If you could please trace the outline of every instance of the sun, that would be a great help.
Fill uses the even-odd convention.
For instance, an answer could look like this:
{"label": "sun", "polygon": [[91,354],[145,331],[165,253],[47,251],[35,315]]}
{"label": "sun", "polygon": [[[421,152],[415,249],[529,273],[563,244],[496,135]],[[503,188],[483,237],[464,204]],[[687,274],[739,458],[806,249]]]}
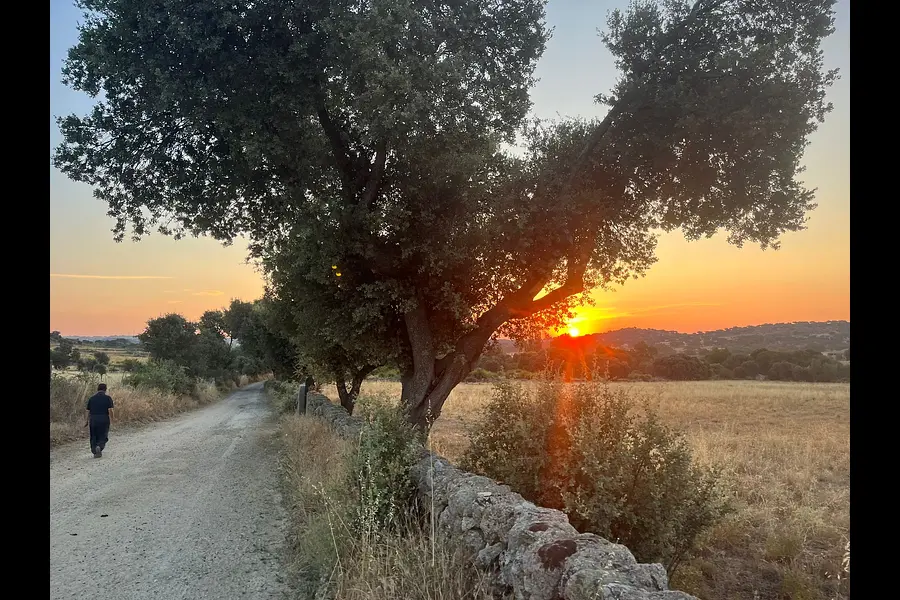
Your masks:
{"label": "sun", "polygon": [[577,337],[581,334],[578,328],[573,326],[569,326],[568,331],[569,335],[572,337]]}

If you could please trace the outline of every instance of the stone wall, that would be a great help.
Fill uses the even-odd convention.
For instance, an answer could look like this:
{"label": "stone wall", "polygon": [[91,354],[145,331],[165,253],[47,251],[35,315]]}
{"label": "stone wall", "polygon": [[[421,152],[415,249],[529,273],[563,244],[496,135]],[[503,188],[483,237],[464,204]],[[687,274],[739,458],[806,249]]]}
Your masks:
{"label": "stone wall", "polygon": [[[453,545],[469,553],[478,567],[491,574],[491,580],[499,588],[512,591],[517,600],[696,600],[693,596],[677,591],[668,590],[668,577],[661,564],[639,564],[627,548],[593,534],[580,534],[569,523],[566,515],[560,511],[539,507],[497,482],[458,469],[445,459],[423,449],[422,457],[413,469],[412,475],[417,484],[421,501],[430,507],[440,531]],[[307,399],[307,411],[328,420],[342,436],[359,436],[361,424],[343,409],[320,394],[310,393]]]}

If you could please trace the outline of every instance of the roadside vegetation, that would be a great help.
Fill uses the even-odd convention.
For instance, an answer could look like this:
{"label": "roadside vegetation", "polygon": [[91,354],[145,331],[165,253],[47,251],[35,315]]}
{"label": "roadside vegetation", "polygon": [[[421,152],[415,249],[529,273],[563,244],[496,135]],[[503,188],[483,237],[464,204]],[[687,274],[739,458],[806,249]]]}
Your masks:
{"label": "roadside vegetation", "polygon": [[345,440],[320,418],[291,414],[297,386],[286,382],[267,386],[274,406],[285,413],[282,417],[282,471],[285,497],[290,509],[289,537],[291,578],[299,597],[344,600],[489,600],[497,598],[490,593],[485,577],[438,539],[432,537],[430,516],[416,504],[408,469],[418,455],[408,424],[396,407],[379,397],[360,397],[358,414],[366,420],[360,440]]}

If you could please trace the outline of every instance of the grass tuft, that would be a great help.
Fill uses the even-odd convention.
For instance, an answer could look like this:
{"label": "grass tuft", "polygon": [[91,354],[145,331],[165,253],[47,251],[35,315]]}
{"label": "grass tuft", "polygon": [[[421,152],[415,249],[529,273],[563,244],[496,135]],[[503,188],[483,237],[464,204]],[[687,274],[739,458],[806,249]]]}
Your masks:
{"label": "grass tuft", "polygon": [[289,533],[291,554],[290,575],[299,597],[340,600],[488,600],[500,597],[491,595],[485,576],[471,567],[463,557],[450,551],[448,544],[434,543],[429,535],[430,527],[410,518],[385,529],[359,527],[360,496],[354,484],[360,474],[353,476],[353,467],[359,464],[356,444],[341,438],[324,421],[310,416],[289,414],[282,417],[282,472],[290,518]]}

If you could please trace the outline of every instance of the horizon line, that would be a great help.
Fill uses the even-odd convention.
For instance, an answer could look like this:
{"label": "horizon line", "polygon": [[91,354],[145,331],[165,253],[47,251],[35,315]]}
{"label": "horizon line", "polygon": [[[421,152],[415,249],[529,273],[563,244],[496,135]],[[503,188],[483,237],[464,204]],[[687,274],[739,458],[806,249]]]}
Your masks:
{"label": "horizon line", "polygon": [[[704,333],[711,333],[719,331],[727,331],[728,329],[741,328],[761,327],[768,325],[792,325],[804,323],[824,324],[825,323],[850,323],[850,319],[827,319],[823,320],[806,320],[780,321],[774,322],[770,321],[752,324],[738,325],[732,325],[715,329],[699,329],[692,331],[681,331],[674,329],[663,329],[651,327],[624,326],[606,330],[582,334],[578,337],[584,337],[590,335],[600,335],[628,329],[635,329],[649,331],[657,331],[669,333],[676,333],[686,335],[692,335]],[[605,319],[585,319],[579,323],[601,322]],[[564,332],[558,335],[565,335]]]}
{"label": "horizon line", "polygon": [[[600,335],[628,329],[636,329],[650,331],[658,331],[690,335],[701,333],[708,333],[735,328],[757,327],[767,325],[792,325],[800,323],[830,323],[835,322],[850,323],[850,319],[827,319],[817,321],[803,320],[772,322],[765,322],[756,324],[744,325],[734,325],[727,327],[716,329],[698,330],[690,332],[680,331],[676,330],[629,326],[612,329],[606,331],[581,334],[577,337],[586,337],[592,335]],[[89,335],[65,334],[59,333],[63,337],[109,337],[113,338],[120,337],[137,337],[139,333],[131,334],[97,334]],[[563,333],[553,337],[559,337],[567,334]],[[512,339],[510,338],[498,338],[501,339]],[[587,320],[583,322],[591,322]]]}
{"label": "horizon line", "polygon": [[96,275],[74,274],[68,274],[50,273],[50,277],[63,278],[88,279],[121,280],[150,280],[173,279],[173,277],[167,276],[163,276],[141,275],[137,276],[119,275]]}

